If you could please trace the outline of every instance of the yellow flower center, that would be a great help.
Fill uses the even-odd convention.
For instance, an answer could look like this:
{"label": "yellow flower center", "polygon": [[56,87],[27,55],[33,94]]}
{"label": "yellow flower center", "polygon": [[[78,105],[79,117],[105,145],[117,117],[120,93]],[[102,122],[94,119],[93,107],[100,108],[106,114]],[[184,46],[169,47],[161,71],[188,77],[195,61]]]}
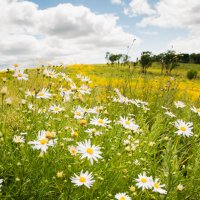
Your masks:
{"label": "yellow flower center", "polygon": [[146,183],[147,181],[147,179],[143,177],[142,179],[141,177],[141,181],[142,183]]}
{"label": "yellow flower center", "polygon": [[101,124],[103,124],[103,120],[102,119],[98,119],[98,123]]}
{"label": "yellow flower center", "polygon": [[38,93],[38,96],[44,96],[44,94],[45,93],[42,92]]}
{"label": "yellow flower center", "polygon": [[40,140],[40,144],[44,145],[47,144],[48,140],[45,138]]}
{"label": "yellow flower center", "polygon": [[21,141],[21,139],[20,138],[16,138],[15,141],[16,143],[20,143]]}
{"label": "yellow flower center", "polygon": [[48,131],[47,133],[46,131],[46,138],[52,138],[54,136],[53,133]]}
{"label": "yellow flower center", "polygon": [[76,132],[73,132],[73,136],[78,137],[78,132],[74,131]]}
{"label": "yellow flower center", "polygon": [[22,77],[22,74],[20,73],[19,72],[18,77]]}
{"label": "yellow flower center", "polygon": [[186,127],[183,126],[181,127],[180,128],[181,131],[186,131]]}
{"label": "yellow flower center", "polygon": [[82,125],[86,125],[87,123],[88,122],[84,119],[80,121],[81,126]]}
{"label": "yellow flower center", "polygon": [[198,112],[200,112],[200,108],[195,110],[197,111],[196,112],[200,113]]}
{"label": "yellow flower center", "polygon": [[82,183],[86,182],[86,178],[85,177],[81,177],[80,176],[79,181]]}
{"label": "yellow flower center", "polygon": [[17,69],[18,65],[19,64],[14,64],[14,68],[15,66]]}
{"label": "yellow flower center", "polygon": [[158,183],[154,183],[154,187],[157,189],[160,188],[159,184]]}
{"label": "yellow flower center", "polygon": [[81,116],[81,112],[76,112],[76,115]]}
{"label": "yellow flower center", "polygon": [[121,196],[119,200],[126,200],[126,197],[123,196],[122,198]]}
{"label": "yellow flower center", "polygon": [[125,123],[128,125],[130,125],[130,121],[127,120]]}
{"label": "yellow flower center", "polygon": [[55,107],[55,109],[54,107],[55,111],[59,111],[59,107]]}
{"label": "yellow flower center", "polygon": [[76,154],[76,150],[74,149],[72,149],[71,152],[74,156]]}
{"label": "yellow flower center", "polygon": [[87,150],[86,150],[88,154],[93,154],[93,152],[94,152],[92,148],[87,148]]}

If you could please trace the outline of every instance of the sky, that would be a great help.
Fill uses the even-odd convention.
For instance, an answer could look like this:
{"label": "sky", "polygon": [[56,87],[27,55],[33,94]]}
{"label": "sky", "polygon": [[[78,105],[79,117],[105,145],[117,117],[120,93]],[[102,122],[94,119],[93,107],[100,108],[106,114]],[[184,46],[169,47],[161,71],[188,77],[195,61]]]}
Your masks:
{"label": "sky", "polygon": [[127,52],[133,61],[140,56],[142,51],[151,51],[155,54],[174,49],[176,52],[189,53],[195,53],[200,52],[200,0],[0,0],[0,25],[1,29],[0,34],[0,67],[7,66],[11,66],[15,63],[24,66],[33,66],[53,64],[96,63],[105,63],[105,56],[106,52],[127,54]]}

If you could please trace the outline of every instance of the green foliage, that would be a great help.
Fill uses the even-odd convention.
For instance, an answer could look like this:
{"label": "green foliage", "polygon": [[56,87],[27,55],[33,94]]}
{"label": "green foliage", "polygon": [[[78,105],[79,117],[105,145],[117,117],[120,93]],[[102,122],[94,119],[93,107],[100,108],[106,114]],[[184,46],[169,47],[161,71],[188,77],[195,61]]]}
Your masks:
{"label": "green foliage", "polygon": [[[169,77],[163,78],[159,73],[159,66],[150,68],[155,73],[145,75],[138,73],[137,69],[130,72],[127,68],[119,69],[108,66],[99,65],[87,72],[87,65],[79,69],[69,67],[65,68],[55,67],[56,73],[62,72],[69,76],[79,88],[82,83],[76,78],[76,74],[83,73],[91,78],[93,83],[89,84],[92,89],[91,95],[85,96],[83,100],[77,97],[68,102],[63,102],[59,94],[59,87],[70,89],[70,83],[60,78],[48,78],[43,76],[43,70],[27,70],[30,79],[26,82],[17,80],[12,76],[12,72],[0,74],[1,79],[7,77],[7,81],[0,81],[0,88],[6,85],[8,92],[4,99],[0,100],[0,179],[4,180],[1,188],[0,199],[26,200],[53,200],[57,199],[64,200],[106,200],[115,199],[115,193],[125,192],[134,200],[144,199],[149,200],[159,200],[163,199],[174,200],[180,200],[184,199],[193,200],[199,199],[200,184],[199,169],[200,157],[199,116],[190,109],[192,105],[199,106],[199,102],[192,100],[190,95],[185,90],[182,97],[178,96],[178,90],[177,85],[186,81],[178,77],[175,81]],[[69,147],[90,138],[93,144],[100,145],[103,158],[93,165],[86,159],[81,159],[79,154],[74,156],[70,154]],[[78,105],[84,108],[91,108],[95,106],[101,106],[99,117],[105,117],[112,121],[108,127],[95,127],[89,124],[92,114],[84,116],[88,123],[86,126],[82,126],[77,119],[74,119],[73,112]],[[46,130],[56,132],[57,145],[50,147],[44,155],[40,155],[39,151],[31,148],[29,142],[35,140],[39,130]],[[136,187],[136,180],[143,171],[147,172],[147,175],[159,178],[160,183],[164,185],[168,195],[162,195],[151,190],[143,190]],[[166,107],[180,119],[193,122],[194,130],[193,136],[187,138],[177,134],[173,124],[176,119],[167,116],[162,106]],[[90,189],[83,186],[77,187],[70,181],[74,173],[79,174],[81,170],[93,172],[95,183]],[[123,95],[130,99],[138,99],[149,102],[147,110],[132,104],[125,104],[113,102],[114,90],[116,86]],[[43,88],[48,88],[52,95],[52,99],[36,99],[34,95],[27,97],[24,105],[20,103],[25,97],[25,90],[39,91]],[[123,128],[118,122],[120,116],[133,118],[140,128],[138,133]],[[65,109],[62,113],[54,114],[48,111],[49,106],[53,104],[59,104]],[[25,143],[13,143],[13,135],[20,135],[25,132]],[[94,128],[98,131],[102,131],[103,135],[91,136],[85,131],[89,128]],[[174,101],[183,100],[187,106],[183,109],[174,107]],[[7,105],[5,101],[7,97],[12,97],[12,105]],[[71,136],[71,129],[77,130],[78,137]],[[46,113],[38,113],[38,109],[47,109]],[[126,145],[123,142],[131,137],[130,144]],[[177,190],[179,184],[183,185],[183,190]],[[34,109],[29,109],[29,104],[33,105]],[[63,176],[58,176],[58,172],[63,172]],[[178,71],[184,75],[186,71]],[[183,70],[188,67],[184,65]],[[132,191],[128,188],[132,187]]]}
{"label": "green foliage", "polygon": [[109,62],[113,65],[115,63],[119,65],[121,64],[125,64],[124,65],[128,63],[129,61],[129,56],[126,54],[113,54],[109,52],[106,52],[106,56],[105,59],[107,60],[107,64],[109,64]]}
{"label": "green foliage", "polygon": [[190,61],[191,63],[200,64],[200,53],[196,54],[194,53],[190,55]]}
{"label": "green foliage", "polygon": [[153,60],[152,57],[152,53],[148,51],[146,52],[142,52],[140,61],[142,69],[142,72],[145,73],[146,73],[147,68],[149,68],[152,64]]}
{"label": "green foliage", "polygon": [[191,80],[197,77],[198,72],[195,70],[191,70],[187,72],[187,77],[190,81]]}

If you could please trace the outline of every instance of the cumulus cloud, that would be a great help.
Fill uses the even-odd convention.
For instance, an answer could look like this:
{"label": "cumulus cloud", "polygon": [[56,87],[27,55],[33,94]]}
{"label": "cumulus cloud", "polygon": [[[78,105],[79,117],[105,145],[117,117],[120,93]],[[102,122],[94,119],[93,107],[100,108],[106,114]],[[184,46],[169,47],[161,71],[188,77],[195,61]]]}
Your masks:
{"label": "cumulus cloud", "polygon": [[188,53],[200,53],[200,36],[195,34],[190,34],[189,36],[185,37],[180,37],[171,41],[169,45],[169,47],[171,46],[175,47],[174,48],[177,52]]}
{"label": "cumulus cloud", "polygon": [[123,1],[121,0],[112,0],[110,1],[114,4],[122,4]]}
{"label": "cumulus cloud", "polygon": [[151,26],[153,26],[167,28],[179,28],[186,32],[186,30],[190,34],[186,37],[181,37],[177,38],[170,42],[169,46],[173,45],[175,50],[185,52],[198,52],[200,51],[199,46],[200,48],[200,16],[199,12],[200,8],[200,1],[198,0],[163,0],[159,0],[153,7],[154,11],[155,12],[150,15],[142,18],[142,20],[137,24],[142,27]]}
{"label": "cumulus cloud", "polygon": [[[69,3],[56,5],[58,6],[45,9],[39,9],[38,5],[32,2],[19,0],[5,0],[0,2],[0,25],[1,29],[0,36],[1,37],[0,44],[0,61],[1,65],[9,65],[16,62],[30,65],[43,64],[43,62],[56,63],[62,62],[67,63],[77,62],[82,63],[102,62],[104,59],[106,51],[111,51],[115,49],[121,50],[129,44],[135,36],[124,31],[117,23],[118,17],[112,14],[96,14],[88,8],[84,6],[75,6]],[[141,40],[137,37],[137,43]]]}
{"label": "cumulus cloud", "polygon": [[188,28],[188,27],[192,28],[195,26],[200,25],[200,17],[199,13],[200,5],[200,1],[198,0],[191,0],[193,1],[187,0],[175,0],[177,1],[171,0],[160,0],[154,7],[154,14],[148,17],[144,17],[142,20],[139,24],[140,26],[153,25],[163,27],[179,27]]}
{"label": "cumulus cloud", "polygon": [[129,6],[125,8],[124,9],[124,14],[129,16],[132,17],[139,15],[149,15],[154,14],[154,10],[153,10],[148,2],[148,0],[132,0],[129,4]]}

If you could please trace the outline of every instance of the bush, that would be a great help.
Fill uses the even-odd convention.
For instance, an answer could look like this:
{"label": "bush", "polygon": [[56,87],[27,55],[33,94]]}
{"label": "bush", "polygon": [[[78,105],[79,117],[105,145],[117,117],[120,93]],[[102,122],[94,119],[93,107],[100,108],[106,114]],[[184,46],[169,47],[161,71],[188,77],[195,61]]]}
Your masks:
{"label": "bush", "polygon": [[199,73],[195,70],[191,70],[187,72],[187,77],[190,81],[191,80],[197,77],[197,73]]}

